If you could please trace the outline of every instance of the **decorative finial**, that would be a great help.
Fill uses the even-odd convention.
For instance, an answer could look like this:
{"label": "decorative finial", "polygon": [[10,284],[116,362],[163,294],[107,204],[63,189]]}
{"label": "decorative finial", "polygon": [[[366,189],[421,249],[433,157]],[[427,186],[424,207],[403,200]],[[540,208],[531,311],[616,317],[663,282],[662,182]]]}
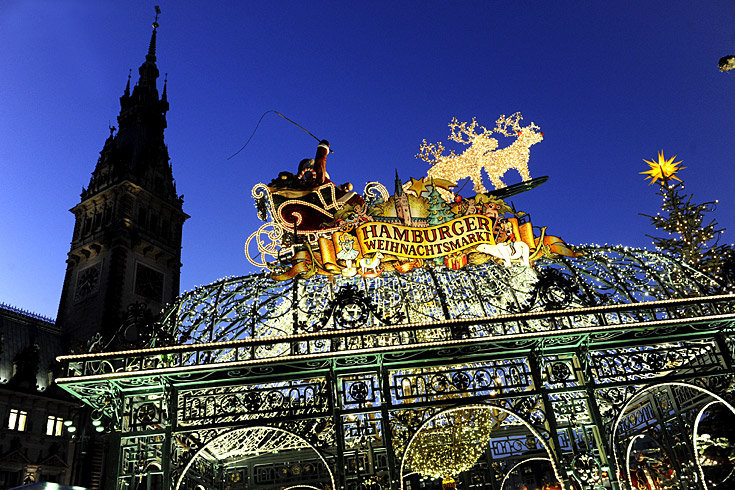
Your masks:
{"label": "decorative finial", "polygon": [[129,73],[126,86],[124,93],[124,97],[125,95],[126,97],[130,95],[130,83],[131,79],[132,69],[129,69]]}
{"label": "decorative finial", "polygon": [[155,8],[156,15],[154,21],[152,25],[154,29],[158,28],[159,26],[158,22],[158,18],[161,13],[160,7],[157,5],[153,8]]}
{"label": "decorative finial", "polygon": [[162,101],[166,101],[167,99],[167,74],[166,72],[164,78],[164,82],[163,89],[161,99]]}

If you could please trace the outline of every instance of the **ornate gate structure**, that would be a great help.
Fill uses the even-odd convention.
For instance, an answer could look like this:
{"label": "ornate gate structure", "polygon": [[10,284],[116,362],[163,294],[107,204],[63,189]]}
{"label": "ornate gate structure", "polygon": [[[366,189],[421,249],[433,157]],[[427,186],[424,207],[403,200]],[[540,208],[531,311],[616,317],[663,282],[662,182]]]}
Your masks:
{"label": "ornate gate structure", "polygon": [[[636,249],[585,247],[578,258],[539,259],[533,268],[483,264],[460,269],[424,268],[405,274],[390,272],[375,278],[331,276],[275,282],[264,274],[227,279],[182,295],[163,317],[160,336],[145,349],[61,357],[64,373],[56,383],[91,406],[119,443],[117,478],[119,489],[160,488],[177,490],[312,487],[322,489],[437,488],[444,477],[454,477],[463,488],[516,489],[521,483],[572,488],[715,488],[697,428],[714,408],[732,411],[735,295],[717,294],[709,279],[663,255]],[[164,336],[174,345],[160,345]]]}

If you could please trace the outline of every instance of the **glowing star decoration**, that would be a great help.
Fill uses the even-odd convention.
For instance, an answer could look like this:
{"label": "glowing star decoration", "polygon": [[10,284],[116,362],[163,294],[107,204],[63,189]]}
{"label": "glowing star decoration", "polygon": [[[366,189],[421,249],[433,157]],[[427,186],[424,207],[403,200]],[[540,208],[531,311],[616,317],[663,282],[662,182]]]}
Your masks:
{"label": "glowing star decoration", "polygon": [[[500,178],[510,169],[516,169],[524,182],[531,179],[528,167],[531,146],[543,140],[543,134],[534,123],[524,127],[519,124],[523,117],[517,112],[509,116],[501,115],[492,131],[478,125],[474,117],[471,123],[460,122],[454,117],[449,125],[451,132],[447,139],[470,146],[464,152],[458,155],[453,150],[444,155],[445,148],[441,142],[428,144],[424,139],[416,156],[432,165],[427,174],[428,179],[444,179],[454,182],[469,177],[474,185],[474,191],[478,193],[488,192],[482,183],[482,169],[486,171],[492,183],[497,190],[506,186]],[[498,139],[491,137],[493,133],[516,138],[510,146],[498,149]],[[446,200],[451,200],[451,193],[445,190],[439,191]]]}
{"label": "glowing star decoration", "polygon": [[653,162],[644,159],[645,162],[649,164],[650,169],[639,173],[648,175],[645,179],[653,179],[648,184],[652,184],[660,179],[663,186],[671,179],[682,181],[676,176],[676,172],[687,167],[679,167],[677,166],[683,162],[674,162],[676,155],[668,160],[664,158],[663,149],[658,154],[658,161]]}
{"label": "glowing star decoration", "polygon": [[409,187],[405,190],[409,190],[415,193],[416,196],[420,196],[423,192],[427,191],[426,186],[424,179],[416,179],[412,177],[410,179],[410,184],[405,185]]}
{"label": "glowing star decoration", "polygon": [[411,177],[409,182],[403,185],[404,190],[408,192],[412,192],[417,196],[421,196],[424,192],[428,195],[432,192],[428,189],[434,187],[448,191],[457,185],[453,182],[445,179],[436,178],[438,179],[432,179],[428,177],[425,177],[421,179],[416,179]]}

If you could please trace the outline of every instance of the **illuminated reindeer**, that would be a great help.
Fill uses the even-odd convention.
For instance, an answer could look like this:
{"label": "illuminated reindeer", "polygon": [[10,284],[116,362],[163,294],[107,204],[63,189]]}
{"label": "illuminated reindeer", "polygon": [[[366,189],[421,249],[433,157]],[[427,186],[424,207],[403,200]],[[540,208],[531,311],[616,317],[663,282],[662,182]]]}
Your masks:
{"label": "illuminated reindeer", "polygon": [[[448,155],[443,155],[445,148],[441,142],[429,144],[424,139],[419,152],[416,156],[432,165],[427,174],[427,180],[436,179],[444,179],[455,182],[466,177],[470,178],[474,184],[474,189],[477,193],[486,191],[481,181],[481,170],[482,166],[477,163],[485,159],[485,155],[490,153],[498,147],[498,140],[489,136],[494,132],[487,129],[483,126],[479,126],[480,133],[474,132],[478,125],[474,117],[468,127],[467,122],[460,123],[454,117],[449,125],[451,133],[447,139],[471,146],[458,156],[452,149]],[[437,189],[445,199],[449,200],[453,194],[443,189]]]}
{"label": "illuminated reindeer", "polygon": [[[517,112],[507,118],[503,115],[497,120],[494,132],[509,136],[517,136],[516,140],[507,147],[485,154],[485,158],[481,159],[481,165],[486,171],[492,183],[496,189],[506,187],[501,178],[510,168],[518,171],[523,181],[531,180],[528,165],[530,154],[530,146],[543,140],[543,133],[537,130],[541,129],[533,123],[525,127],[520,127],[521,113]],[[509,125],[513,133],[508,131]]]}
{"label": "illuminated reindeer", "polygon": [[[516,169],[523,180],[530,180],[528,165],[530,154],[530,146],[541,141],[544,135],[534,123],[524,127],[519,126],[522,115],[518,112],[508,117],[501,115],[493,130],[488,130],[483,126],[479,126],[480,133],[474,132],[478,126],[474,117],[471,123],[459,123],[455,117],[449,125],[451,133],[447,139],[471,146],[458,156],[453,150],[447,155],[443,154],[445,147],[440,143],[430,144],[424,139],[416,156],[432,165],[427,174],[427,179],[445,179],[454,182],[467,177],[471,178],[476,193],[488,192],[482,183],[481,170],[484,168],[496,189],[506,187],[500,178],[510,169]],[[498,139],[490,137],[494,133],[502,134],[506,136],[516,136],[516,140],[509,146],[498,150]],[[452,193],[440,188],[439,191],[446,200],[451,199]]]}

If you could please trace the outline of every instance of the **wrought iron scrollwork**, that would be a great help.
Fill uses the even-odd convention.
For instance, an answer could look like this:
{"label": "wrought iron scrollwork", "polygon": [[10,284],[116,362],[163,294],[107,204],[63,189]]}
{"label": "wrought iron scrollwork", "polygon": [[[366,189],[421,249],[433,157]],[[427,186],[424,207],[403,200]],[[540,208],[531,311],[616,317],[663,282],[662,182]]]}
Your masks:
{"label": "wrought iron scrollwork", "polygon": [[338,327],[355,328],[367,325],[369,316],[372,315],[380,324],[400,323],[406,317],[400,312],[396,312],[387,317],[383,315],[382,308],[374,304],[370,298],[353,284],[347,284],[339,289],[329,302],[319,322],[312,325],[312,331],[322,330],[332,319]]}

